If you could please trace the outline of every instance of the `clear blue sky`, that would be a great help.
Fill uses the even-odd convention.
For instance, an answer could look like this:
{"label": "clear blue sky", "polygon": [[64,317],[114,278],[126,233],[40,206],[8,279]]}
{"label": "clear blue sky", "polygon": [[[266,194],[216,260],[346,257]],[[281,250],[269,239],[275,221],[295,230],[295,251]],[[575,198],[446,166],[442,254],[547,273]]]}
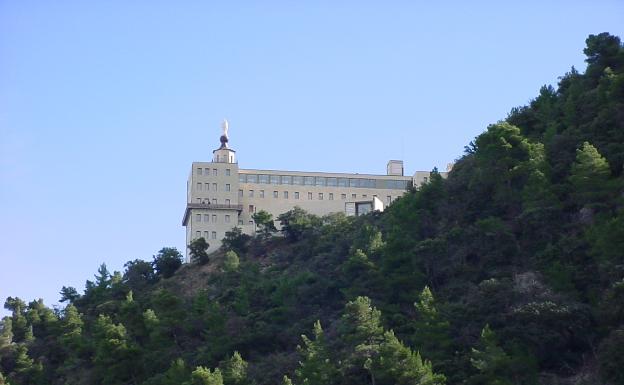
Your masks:
{"label": "clear blue sky", "polygon": [[192,161],[211,160],[211,151],[218,146],[219,124],[223,117],[230,119],[230,143],[237,151],[241,168],[254,168],[383,173],[387,159],[404,159],[407,173],[444,166],[461,155],[464,146],[493,122],[505,117],[510,108],[527,103],[543,84],[552,84],[572,66],[585,69],[582,51],[587,34],[606,31],[624,36],[624,1],[431,2],[427,1],[214,2],[206,1],[4,1],[0,3],[0,297],[42,298],[50,305],[56,303],[61,285],[72,285],[82,291],[86,278],[91,280],[99,264],[105,261],[111,270],[122,270],[124,262],[137,258],[149,260],[162,246],[184,247],[184,229],[180,224],[185,204],[185,183]]}

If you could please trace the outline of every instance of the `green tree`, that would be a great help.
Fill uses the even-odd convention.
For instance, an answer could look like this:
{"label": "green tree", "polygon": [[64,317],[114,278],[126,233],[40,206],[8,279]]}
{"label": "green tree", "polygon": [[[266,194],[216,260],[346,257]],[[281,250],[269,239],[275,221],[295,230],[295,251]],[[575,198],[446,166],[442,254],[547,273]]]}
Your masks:
{"label": "green tree", "polygon": [[444,385],[446,380],[444,375],[434,373],[432,367],[431,362],[422,360],[420,354],[416,353],[399,341],[392,331],[388,331],[384,333],[383,340],[379,349],[379,356],[372,365],[373,369],[377,374],[377,381],[382,384],[413,385],[411,384],[424,385]]}
{"label": "green tree", "polygon": [[209,256],[207,252],[209,245],[203,237],[195,239],[190,243],[188,247],[191,260],[201,265],[205,264],[209,262]]}
{"label": "green tree", "polygon": [[494,385],[511,385],[512,383],[508,377],[510,373],[511,357],[498,345],[498,341],[494,332],[490,328],[488,324],[482,330],[479,342],[478,347],[472,349],[470,361],[473,367],[477,369],[479,373],[471,379],[471,383],[477,384]]}
{"label": "green tree", "polygon": [[125,327],[121,324],[114,324],[109,316],[104,315],[100,315],[97,319],[94,325],[93,335],[94,353],[93,361],[97,375],[105,385],[120,384],[132,382],[136,383],[135,379],[140,373],[136,360],[138,356],[138,351],[132,344]]}
{"label": "green tree", "polygon": [[217,368],[212,371],[208,368],[199,366],[191,373],[191,385],[223,385],[223,378],[221,372],[219,368]]}
{"label": "green tree", "polygon": [[573,194],[578,205],[585,205],[596,206],[603,202],[606,198],[609,192],[608,182],[610,175],[609,165],[605,158],[601,156],[597,149],[588,142],[584,142],[581,148],[576,151],[576,160],[572,166],[569,179],[574,189]]}
{"label": "green tree", "polygon": [[58,302],[66,302],[72,303],[77,299],[80,297],[80,296],[75,288],[70,286],[70,287],[63,286],[60,292],[61,298]]}
{"label": "green tree", "polygon": [[598,360],[600,367],[600,373],[605,382],[607,382],[611,384],[620,385],[624,384],[624,371],[621,369],[624,368],[624,329],[621,328],[614,330],[601,342],[598,351]]}
{"label": "green tree", "polygon": [[157,255],[153,257],[152,265],[157,275],[167,278],[171,277],[180,267],[182,263],[183,258],[180,252],[175,248],[168,247],[164,247],[159,251]]}
{"label": "green tree", "polygon": [[264,210],[260,210],[252,215],[252,218],[258,227],[258,232],[262,238],[267,239],[271,236],[271,234],[277,231],[274,223],[272,214],[271,214]]}
{"label": "green tree", "polygon": [[281,226],[281,230],[285,237],[291,241],[296,241],[302,238],[305,233],[310,230],[321,225],[321,221],[319,217],[309,213],[296,205],[293,209],[278,216]]}
{"label": "green tree", "polygon": [[314,340],[309,339],[306,335],[302,335],[303,345],[298,346],[297,349],[302,359],[299,363],[299,367],[296,371],[297,378],[301,384],[308,385],[329,385],[337,382],[338,372],[335,366],[331,361],[320,321],[316,321],[313,328]]}
{"label": "green tree", "polygon": [[247,234],[243,233],[241,227],[234,227],[229,231],[225,231],[225,236],[222,241],[222,249],[227,250],[231,250],[237,253],[246,253],[248,249],[248,244],[251,237]]}
{"label": "green tree", "polygon": [[124,266],[126,269],[123,276],[123,282],[132,290],[139,291],[145,289],[146,286],[156,281],[156,277],[151,263],[136,258],[134,261],[128,261]]}
{"label": "green tree", "polygon": [[223,369],[222,370],[223,381],[225,385],[243,385],[247,383],[247,370],[248,364],[241,356],[236,350],[231,357],[222,364]]}
{"label": "green tree", "polygon": [[416,311],[416,319],[414,325],[415,332],[413,339],[414,345],[420,352],[423,356],[432,361],[436,369],[446,369],[446,361],[451,355],[450,350],[452,343],[449,333],[450,329],[450,325],[439,312],[435,303],[434,297],[429,287],[425,286],[420,295],[418,301],[414,303]]}
{"label": "green tree", "polygon": [[224,271],[229,272],[238,270],[240,263],[239,257],[238,257],[237,253],[232,250],[228,250],[230,251],[227,251],[224,257],[223,263],[223,267]]}
{"label": "green tree", "polygon": [[71,351],[78,353],[83,343],[82,331],[84,326],[84,323],[76,307],[70,303],[64,310],[60,325],[61,332],[60,339],[63,345]]}

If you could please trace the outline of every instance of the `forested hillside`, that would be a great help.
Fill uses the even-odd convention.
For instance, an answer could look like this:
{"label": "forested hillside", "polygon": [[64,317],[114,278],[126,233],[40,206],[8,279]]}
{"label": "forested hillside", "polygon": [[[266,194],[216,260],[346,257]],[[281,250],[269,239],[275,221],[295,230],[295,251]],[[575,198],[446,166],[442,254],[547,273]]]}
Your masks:
{"label": "forested hillside", "polygon": [[40,301],[26,302],[18,298],[7,297],[5,306],[13,315],[3,319],[0,328],[0,384],[125,384],[150,385],[211,384],[381,385],[404,384],[624,384],[624,49],[619,38],[605,33],[590,36],[586,42],[587,70],[582,74],[573,69],[560,78],[557,89],[546,85],[529,105],[512,109],[507,119],[492,125],[467,146],[446,181],[434,172],[429,183],[395,201],[386,211],[355,218],[337,214],[320,218],[297,208],[279,217],[283,233],[277,234],[266,216],[256,216],[260,231],[253,238],[234,230],[224,239],[224,250],[207,256],[205,242],[193,242],[193,263],[182,265],[178,251],[165,247],[150,261],[128,261],[124,272],[109,272],[103,264],[81,294],[73,287],[62,288],[63,309],[50,309]]}

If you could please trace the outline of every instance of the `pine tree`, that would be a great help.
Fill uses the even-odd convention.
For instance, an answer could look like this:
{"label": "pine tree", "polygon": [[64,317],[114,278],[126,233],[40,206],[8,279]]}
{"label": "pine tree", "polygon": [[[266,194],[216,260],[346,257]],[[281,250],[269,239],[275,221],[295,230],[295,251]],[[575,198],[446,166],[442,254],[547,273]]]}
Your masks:
{"label": "pine tree", "polygon": [[441,369],[446,367],[444,360],[449,357],[449,352],[452,342],[450,338],[449,331],[450,327],[449,322],[443,319],[442,315],[438,312],[433,295],[429,287],[425,286],[420,295],[418,301],[414,304],[416,311],[416,320],[414,325],[415,331],[413,339],[414,345],[426,358],[432,361],[436,369]]}
{"label": "pine tree", "polygon": [[191,385],[223,385],[223,378],[221,372],[219,368],[217,368],[213,371],[205,367],[199,366],[191,373]]}
{"label": "pine tree", "polygon": [[470,360],[472,366],[478,370],[479,374],[471,378],[471,383],[477,384],[496,385],[511,385],[512,383],[509,379],[511,359],[499,345],[495,334],[487,324],[481,332],[481,337],[477,348],[473,348]]}
{"label": "pine tree", "polygon": [[313,329],[314,339],[312,340],[304,335],[300,336],[303,340],[303,346],[298,346],[297,349],[302,359],[299,363],[299,367],[296,371],[297,378],[301,384],[308,385],[328,385],[336,382],[338,373],[336,368],[330,358],[323,331],[321,326],[320,321],[316,321]]}
{"label": "pine tree", "polygon": [[581,148],[576,151],[576,159],[571,169],[569,180],[574,188],[573,193],[575,200],[579,205],[600,206],[607,197],[609,193],[609,187],[608,182],[610,175],[610,169],[607,160],[599,153],[597,149],[588,142],[584,142]]}
{"label": "pine tree", "polygon": [[223,381],[225,385],[243,385],[247,383],[247,370],[248,364],[241,356],[236,350],[228,360],[224,362],[222,371]]}
{"label": "pine tree", "polygon": [[237,253],[232,250],[228,250],[230,251],[227,251],[224,257],[223,266],[223,270],[227,272],[235,271],[238,270],[240,263],[239,257],[238,257]]}

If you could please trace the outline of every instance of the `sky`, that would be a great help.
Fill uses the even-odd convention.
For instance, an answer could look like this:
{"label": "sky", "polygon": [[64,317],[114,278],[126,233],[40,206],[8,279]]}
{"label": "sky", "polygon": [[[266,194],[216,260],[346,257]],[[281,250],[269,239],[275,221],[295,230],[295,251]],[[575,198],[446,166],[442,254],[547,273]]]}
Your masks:
{"label": "sky", "polygon": [[42,297],[47,305],[56,305],[61,286],[74,286],[81,292],[103,262],[112,270],[123,271],[124,262],[136,259],[150,260],[164,246],[184,249],[184,229],[181,224],[186,198],[186,181],[193,161],[209,161],[219,141],[221,119],[229,119],[230,146],[236,150],[240,168],[249,168],[384,174],[388,159],[403,159],[407,173],[445,166],[462,155],[464,147],[489,125],[505,118],[511,108],[528,103],[544,84],[553,84],[573,66],[582,71],[585,67],[583,51],[587,35],[608,32],[624,38],[624,2],[620,1],[361,1],[58,1],[0,0],[0,300],[13,295],[28,301]]}

